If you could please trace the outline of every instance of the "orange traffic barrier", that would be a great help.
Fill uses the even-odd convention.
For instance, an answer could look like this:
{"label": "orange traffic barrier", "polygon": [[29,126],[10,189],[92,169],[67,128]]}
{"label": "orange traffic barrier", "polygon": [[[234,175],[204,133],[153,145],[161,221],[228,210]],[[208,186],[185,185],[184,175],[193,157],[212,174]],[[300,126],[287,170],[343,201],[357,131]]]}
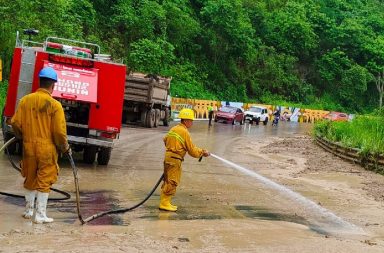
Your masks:
{"label": "orange traffic barrier", "polygon": [[[179,111],[183,108],[189,108],[195,110],[195,117],[199,119],[208,119],[208,107],[212,105],[215,111],[216,111],[222,106],[221,101],[208,100],[192,99],[182,98],[176,97],[172,97],[171,104],[171,111]],[[330,112],[328,111],[308,109],[300,108],[298,115],[298,122],[302,123],[306,122],[307,123],[314,123],[322,119],[324,115]],[[279,106],[273,105],[269,105],[254,103],[243,103],[243,110],[248,110],[252,106],[259,106],[266,107],[271,118],[273,113]],[[287,112],[289,115],[291,112],[288,108],[284,108],[282,113]]]}

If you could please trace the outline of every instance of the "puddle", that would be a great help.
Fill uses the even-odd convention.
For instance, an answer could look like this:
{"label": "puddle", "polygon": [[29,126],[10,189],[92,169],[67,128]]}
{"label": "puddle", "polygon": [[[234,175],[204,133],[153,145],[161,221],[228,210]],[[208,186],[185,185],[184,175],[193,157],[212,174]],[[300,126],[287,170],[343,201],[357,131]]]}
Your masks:
{"label": "puddle", "polygon": [[324,229],[316,225],[312,224],[306,219],[300,216],[296,215],[285,214],[274,212],[272,212],[266,209],[262,209],[255,206],[249,206],[240,205],[234,207],[245,216],[249,218],[256,219],[264,220],[279,221],[284,221],[288,222],[295,223],[306,226],[311,230],[319,234],[324,235],[328,235],[331,234]]}
{"label": "puddle", "polygon": [[173,212],[162,211],[157,209],[158,211],[154,213],[148,215],[144,215],[139,217],[140,219],[155,220],[219,220],[223,219],[223,217],[219,215],[213,214],[198,214],[185,211],[181,211]]}
{"label": "puddle", "polygon": [[[97,191],[95,192],[80,192],[81,200],[80,205],[81,213],[84,219],[88,217],[97,213],[115,209],[123,208],[118,205],[119,201],[114,197],[114,193],[109,191]],[[48,208],[56,209],[58,212],[76,214],[71,216],[74,218],[65,218],[62,222],[73,224],[78,221],[77,214],[77,207],[76,202],[73,197],[72,199],[68,201],[56,202],[48,205]],[[129,222],[122,219],[121,215],[105,215],[86,224],[90,225],[116,225],[125,226],[129,225]]]}
{"label": "puddle", "polygon": [[20,198],[10,197],[7,196],[2,199],[2,201],[8,204],[10,204],[23,207],[24,205],[25,207],[25,202],[24,198]]}

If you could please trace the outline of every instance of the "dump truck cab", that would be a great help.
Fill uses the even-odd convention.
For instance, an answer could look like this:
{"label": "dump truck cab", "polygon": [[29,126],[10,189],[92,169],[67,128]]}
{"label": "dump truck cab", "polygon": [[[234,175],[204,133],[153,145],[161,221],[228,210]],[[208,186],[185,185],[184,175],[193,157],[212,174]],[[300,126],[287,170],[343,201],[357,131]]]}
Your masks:
{"label": "dump truck cab", "polygon": [[[3,131],[5,140],[12,138],[13,134],[11,127],[5,122],[14,115],[20,98],[38,89],[39,85],[38,74],[42,68],[48,66],[54,68],[58,75],[58,81],[55,85],[52,96],[62,104],[66,119],[68,140],[74,152],[83,152],[83,159],[85,163],[92,163],[97,159],[99,165],[107,165],[109,161],[115,140],[118,139],[121,127],[125,85],[126,65],[112,62],[100,54],[100,47],[95,44],[61,38],[49,37],[42,43],[38,43],[24,40],[20,41],[17,35],[13,57],[5,107],[3,113]],[[10,153],[21,153],[22,143],[18,142],[9,147]]]}

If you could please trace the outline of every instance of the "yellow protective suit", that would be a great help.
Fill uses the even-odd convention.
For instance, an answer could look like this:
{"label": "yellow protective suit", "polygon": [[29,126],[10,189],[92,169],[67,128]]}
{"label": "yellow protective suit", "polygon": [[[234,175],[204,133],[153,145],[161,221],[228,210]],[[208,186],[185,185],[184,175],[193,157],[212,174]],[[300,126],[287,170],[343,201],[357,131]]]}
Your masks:
{"label": "yellow protective suit", "polygon": [[193,144],[188,130],[184,124],[181,123],[171,128],[167,135],[163,139],[165,144],[166,150],[164,162],[164,181],[161,188],[163,193],[168,196],[172,196],[176,193],[176,189],[180,182],[181,172],[181,164],[187,152],[193,157],[198,158],[203,155],[203,149],[197,147]]}
{"label": "yellow protective suit", "polygon": [[69,147],[67,140],[66,129],[66,123],[62,106],[58,101],[53,98],[49,92],[45,89],[40,88],[34,93],[27,95],[20,100],[17,110],[10,122],[15,133],[19,137],[23,138],[23,156],[21,164],[21,174],[25,178],[24,187],[29,190],[36,190],[40,192],[49,192],[51,185],[57,181],[59,169],[57,161],[58,157],[57,147],[62,152],[68,151]]}

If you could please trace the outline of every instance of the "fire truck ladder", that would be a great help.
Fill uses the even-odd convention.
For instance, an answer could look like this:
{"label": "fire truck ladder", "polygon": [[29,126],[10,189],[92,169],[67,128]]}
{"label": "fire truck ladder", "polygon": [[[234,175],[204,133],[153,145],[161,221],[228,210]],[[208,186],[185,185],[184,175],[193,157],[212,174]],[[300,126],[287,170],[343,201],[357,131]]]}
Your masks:
{"label": "fire truck ladder", "polygon": [[26,47],[27,48],[23,48],[21,60],[21,65],[19,78],[17,94],[17,101],[18,101],[24,96],[32,92],[32,83],[34,71],[34,68],[36,60],[36,51],[33,49]]}

